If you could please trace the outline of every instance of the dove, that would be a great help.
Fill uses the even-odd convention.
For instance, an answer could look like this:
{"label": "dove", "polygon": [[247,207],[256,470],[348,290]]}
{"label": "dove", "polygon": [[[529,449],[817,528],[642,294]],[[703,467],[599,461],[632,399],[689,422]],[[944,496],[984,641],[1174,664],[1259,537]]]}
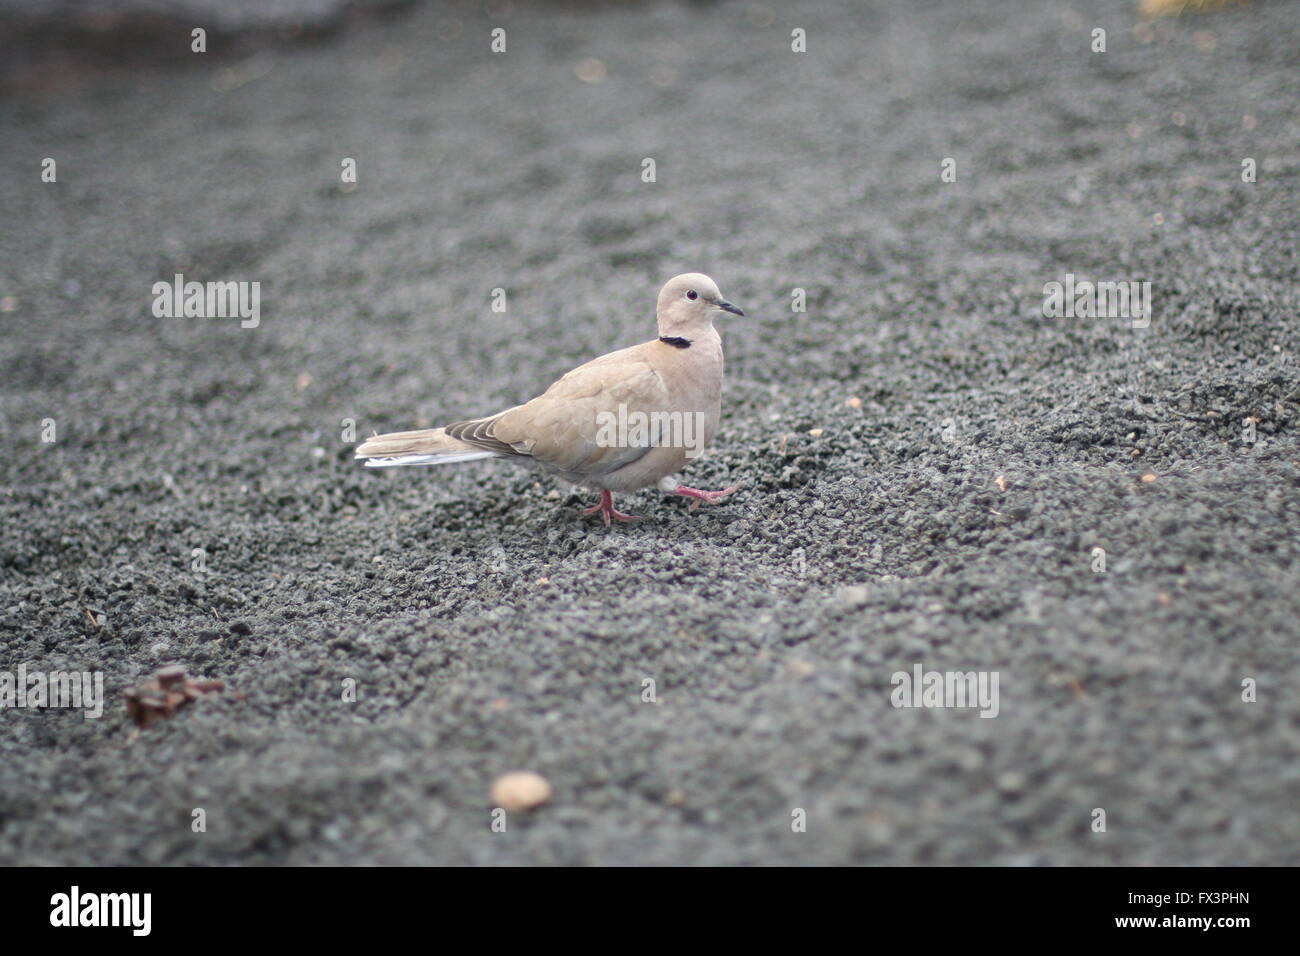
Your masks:
{"label": "dove", "polygon": [[599,503],[583,511],[583,515],[599,514],[605,523],[640,520],[615,510],[612,496],[654,486],[664,494],[690,497],[692,511],[733,494],[739,484],[715,491],[686,487],[675,476],[713,440],[720,419],[723,366],[722,341],[712,322],[724,313],[744,317],[744,311],[724,299],[714,281],[704,274],[688,273],[671,278],[659,292],[656,308],[658,338],[604,355],[571,370],[535,399],[490,416],[458,422],[443,427],[376,435],[356,447],[355,456],[369,467],[449,464],[490,459],[503,460],[599,492]]}

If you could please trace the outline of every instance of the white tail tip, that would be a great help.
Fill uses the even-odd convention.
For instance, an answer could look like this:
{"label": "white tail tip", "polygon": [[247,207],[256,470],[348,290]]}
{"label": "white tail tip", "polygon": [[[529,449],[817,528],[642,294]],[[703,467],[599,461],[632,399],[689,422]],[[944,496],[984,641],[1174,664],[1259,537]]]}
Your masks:
{"label": "white tail tip", "polygon": [[496,457],[495,453],[486,451],[447,454],[449,455],[422,454],[367,459],[364,466],[373,468],[403,466],[447,464],[479,460]]}

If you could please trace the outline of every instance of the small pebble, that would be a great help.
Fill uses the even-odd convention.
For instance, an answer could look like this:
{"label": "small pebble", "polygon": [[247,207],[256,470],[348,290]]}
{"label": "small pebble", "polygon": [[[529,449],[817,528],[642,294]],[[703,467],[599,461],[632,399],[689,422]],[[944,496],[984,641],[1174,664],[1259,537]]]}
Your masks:
{"label": "small pebble", "polygon": [[1014,772],[1007,772],[1000,775],[997,779],[997,783],[998,789],[1004,792],[1013,793],[1018,792],[1024,788],[1025,780],[1021,774]]}
{"label": "small pebble", "polygon": [[584,83],[599,83],[605,80],[607,73],[605,65],[602,61],[594,58],[585,58],[575,66],[575,75]]}
{"label": "small pebble", "polygon": [[847,605],[863,604],[870,600],[871,593],[869,588],[859,585],[853,585],[840,588],[835,595],[839,603]]}
{"label": "small pebble", "polygon": [[512,772],[499,777],[493,785],[490,796],[493,803],[509,812],[517,812],[533,809],[549,801],[553,792],[550,783],[539,774],[531,772]]}

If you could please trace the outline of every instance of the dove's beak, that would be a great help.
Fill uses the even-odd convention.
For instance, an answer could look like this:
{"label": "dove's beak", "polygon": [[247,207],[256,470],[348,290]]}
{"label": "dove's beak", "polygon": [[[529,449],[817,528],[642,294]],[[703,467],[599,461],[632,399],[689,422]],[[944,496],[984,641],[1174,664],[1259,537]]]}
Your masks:
{"label": "dove's beak", "polygon": [[722,310],[743,317],[745,314],[742,309],[726,301],[719,301],[716,306]]}

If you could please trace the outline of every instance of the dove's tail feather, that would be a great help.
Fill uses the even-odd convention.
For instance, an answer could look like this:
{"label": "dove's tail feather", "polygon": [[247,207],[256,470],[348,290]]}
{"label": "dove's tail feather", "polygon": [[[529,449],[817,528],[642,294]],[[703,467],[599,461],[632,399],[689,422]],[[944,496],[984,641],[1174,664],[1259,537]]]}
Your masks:
{"label": "dove's tail feather", "polygon": [[499,457],[490,452],[467,452],[467,453],[448,455],[413,455],[379,458],[370,458],[365,461],[365,467],[381,467],[450,464]]}
{"label": "dove's tail feather", "polygon": [[355,449],[355,458],[364,459],[367,467],[385,467],[415,465],[449,464],[498,457],[496,453],[457,440],[447,435],[444,428],[437,428],[373,436]]}

